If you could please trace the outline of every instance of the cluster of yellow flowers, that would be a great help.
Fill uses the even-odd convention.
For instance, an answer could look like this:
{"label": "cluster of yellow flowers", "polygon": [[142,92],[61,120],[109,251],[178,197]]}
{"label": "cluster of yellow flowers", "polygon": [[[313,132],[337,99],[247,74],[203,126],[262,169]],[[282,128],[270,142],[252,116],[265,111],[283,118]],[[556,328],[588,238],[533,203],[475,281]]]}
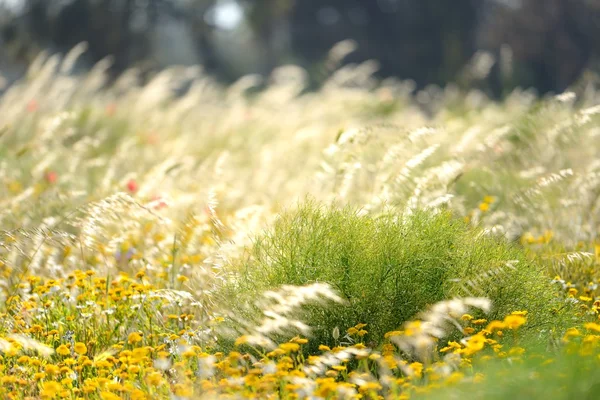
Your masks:
{"label": "cluster of yellow flowers", "polygon": [[319,354],[306,354],[303,347],[309,340],[298,336],[271,349],[262,349],[251,346],[244,335],[235,340],[235,349],[228,352],[218,351],[214,343],[203,345],[197,334],[198,326],[194,309],[183,304],[175,305],[155,295],[158,291],[146,281],[147,275],[138,273],[135,278],[123,273],[113,279],[97,276],[94,271],[76,271],[64,279],[45,279],[34,276],[25,276],[16,293],[10,297],[1,315],[0,396],[9,399],[145,399],[168,398],[173,395],[180,399],[217,396],[300,398],[311,396],[318,398],[371,398],[386,395],[404,398],[465,380],[482,381],[484,376],[469,369],[475,356],[518,357],[525,351],[516,347],[505,349],[501,343],[504,330],[516,330],[526,322],[526,312],[515,312],[501,321],[488,321],[466,314],[461,317],[464,338],[461,342],[451,341],[434,352],[431,360],[419,360],[403,352],[393,341],[399,336],[414,336],[423,333],[421,321],[410,322],[402,331],[388,332],[385,343],[377,348],[370,348],[362,342],[369,329],[362,323],[347,329],[345,341],[332,348],[321,344]]}

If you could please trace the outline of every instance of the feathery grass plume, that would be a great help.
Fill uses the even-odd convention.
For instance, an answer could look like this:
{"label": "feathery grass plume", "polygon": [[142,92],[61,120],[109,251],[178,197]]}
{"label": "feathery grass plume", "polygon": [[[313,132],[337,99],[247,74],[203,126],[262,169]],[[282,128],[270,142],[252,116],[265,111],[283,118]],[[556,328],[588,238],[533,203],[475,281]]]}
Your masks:
{"label": "feathery grass plume", "polygon": [[428,366],[432,362],[436,348],[437,342],[448,335],[452,330],[457,329],[462,333],[463,328],[459,321],[460,317],[468,313],[471,308],[476,308],[481,310],[486,313],[490,313],[492,302],[487,298],[467,297],[441,301],[435,304],[420,314],[416,320],[409,321],[404,324],[404,334],[390,336],[392,342],[396,344],[408,357],[415,359]]}
{"label": "feathery grass plume", "polygon": [[[302,320],[303,310],[308,304],[318,308],[326,306],[327,302],[341,303],[343,301],[329,285],[324,283],[314,283],[302,286],[284,285],[275,290],[267,290],[252,304],[249,299],[245,299],[246,303],[239,304],[231,310],[228,316],[234,323],[232,332],[223,332],[237,336],[241,334],[243,339],[237,342],[264,349],[272,349],[277,347],[277,341],[284,337],[299,334],[306,336],[311,334],[312,327]],[[259,314],[256,319],[253,317],[257,310]]]}

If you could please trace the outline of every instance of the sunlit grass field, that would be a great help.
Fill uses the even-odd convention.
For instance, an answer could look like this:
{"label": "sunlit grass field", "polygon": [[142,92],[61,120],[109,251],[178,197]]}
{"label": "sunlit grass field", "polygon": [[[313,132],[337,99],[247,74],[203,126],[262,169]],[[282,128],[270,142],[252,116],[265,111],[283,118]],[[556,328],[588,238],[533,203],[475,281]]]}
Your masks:
{"label": "sunlit grass field", "polygon": [[142,86],[134,70],[108,85],[103,62],[83,77],[70,73],[80,49],[64,57],[42,58],[0,98],[0,399],[202,399],[206,398],[337,399],[596,399],[600,390],[600,228],[600,94],[590,90],[542,98],[518,90],[499,103],[474,90],[428,88],[416,94],[409,82],[374,80],[370,63],[333,69],[320,91],[307,91],[305,72],[295,67],[281,67],[265,83],[250,75],[225,88],[193,68],[167,70]]}

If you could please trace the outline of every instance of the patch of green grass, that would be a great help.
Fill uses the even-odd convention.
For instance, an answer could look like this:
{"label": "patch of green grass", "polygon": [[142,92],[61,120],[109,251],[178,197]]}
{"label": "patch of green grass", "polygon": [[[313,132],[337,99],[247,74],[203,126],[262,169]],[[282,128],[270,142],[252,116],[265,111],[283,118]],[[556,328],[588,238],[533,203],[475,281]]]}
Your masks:
{"label": "patch of green grass", "polygon": [[503,359],[493,358],[486,362],[479,360],[474,363],[474,368],[483,379],[479,382],[474,382],[469,378],[457,385],[415,396],[414,398],[431,400],[460,399],[467,398],[476,400],[533,399],[562,400],[577,399],[588,400],[597,399],[600,388],[600,371],[597,367],[597,361],[590,350],[589,356],[565,351],[550,354],[541,349],[533,347],[526,347],[526,357],[514,356]]}

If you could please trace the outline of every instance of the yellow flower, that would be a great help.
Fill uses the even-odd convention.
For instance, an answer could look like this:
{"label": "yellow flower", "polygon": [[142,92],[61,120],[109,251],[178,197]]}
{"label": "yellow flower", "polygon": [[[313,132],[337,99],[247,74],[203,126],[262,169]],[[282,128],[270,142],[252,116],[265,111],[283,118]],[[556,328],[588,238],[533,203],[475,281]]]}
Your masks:
{"label": "yellow flower", "polygon": [[410,371],[413,373],[411,374],[419,378],[422,376],[423,368],[423,364],[419,362],[414,362],[410,364],[409,363]]}
{"label": "yellow flower", "polygon": [[283,343],[279,345],[279,348],[287,353],[288,352],[296,352],[299,350],[300,346],[296,343]]}
{"label": "yellow flower", "polygon": [[488,195],[484,197],[483,202],[490,204],[494,203],[495,201],[495,197],[493,196]]}
{"label": "yellow flower", "polygon": [[188,386],[180,383],[174,385],[174,392],[176,396],[183,397],[191,397],[192,393],[192,389]]}
{"label": "yellow flower", "polygon": [[121,397],[110,392],[104,391],[100,393],[100,398],[103,400],[121,400]]}
{"label": "yellow flower", "polygon": [[59,382],[53,381],[47,381],[42,384],[42,388],[40,394],[42,398],[48,398],[52,399],[55,398],[62,389],[62,387]]}
{"label": "yellow flower", "polygon": [[243,336],[238,337],[235,342],[235,346],[238,346],[247,342],[248,341],[248,337],[245,335],[241,335]]}
{"label": "yellow flower", "polygon": [[471,315],[469,314],[465,314],[461,316],[461,320],[466,321],[470,321],[474,319],[475,318]]}
{"label": "yellow flower", "polygon": [[17,363],[20,364],[24,364],[29,362],[30,358],[29,356],[23,355],[17,359]]}
{"label": "yellow flower", "polygon": [[392,331],[385,333],[384,338],[386,338],[386,339],[390,337],[397,336],[401,336],[403,333],[403,331]]}
{"label": "yellow flower", "polygon": [[62,356],[67,356],[72,353],[71,352],[67,346],[63,344],[62,344],[56,348],[56,352]]}
{"label": "yellow flower", "polygon": [[294,337],[294,338],[289,341],[295,343],[302,345],[308,343],[308,340],[306,338]]}
{"label": "yellow flower", "polygon": [[448,352],[448,351],[461,349],[461,345],[455,341],[450,341],[447,346],[441,349],[440,348],[440,352]]}
{"label": "yellow flower", "polygon": [[131,344],[135,344],[142,341],[142,335],[138,332],[133,332],[129,334],[128,339],[128,343]]}
{"label": "yellow flower", "polygon": [[477,334],[469,338],[469,339],[466,344],[466,348],[461,351],[468,355],[471,355],[483,349],[485,345],[486,341],[485,337],[481,334]]}
{"label": "yellow flower", "polygon": [[464,376],[464,375],[462,372],[456,371],[452,373],[451,373],[446,380],[446,383],[450,385],[458,383],[463,380]]}
{"label": "yellow flower", "polygon": [[81,342],[77,342],[74,346],[74,351],[79,354],[81,355],[85,355],[87,352],[87,348],[85,344]]}
{"label": "yellow flower", "polygon": [[58,366],[52,364],[48,364],[45,366],[45,370],[46,374],[51,375],[56,375],[58,374],[60,370]]}
{"label": "yellow flower", "polygon": [[591,322],[590,323],[586,323],[584,326],[586,329],[591,330],[596,332],[600,332],[600,324],[595,323]]}
{"label": "yellow flower", "polygon": [[515,315],[526,316],[528,313],[528,311],[515,311],[511,313],[511,315]]}
{"label": "yellow flower", "polygon": [[485,212],[489,210],[489,204],[485,202],[483,202],[479,204],[479,209],[483,212]]}
{"label": "yellow flower", "polygon": [[46,373],[42,372],[38,372],[33,375],[34,380],[40,380],[45,378],[46,377]]}
{"label": "yellow flower", "polygon": [[504,323],[507,329],[517,329],[521,326],[526,323],[526,318],[520,315],[510,315],[506,317],[505,316]]}

